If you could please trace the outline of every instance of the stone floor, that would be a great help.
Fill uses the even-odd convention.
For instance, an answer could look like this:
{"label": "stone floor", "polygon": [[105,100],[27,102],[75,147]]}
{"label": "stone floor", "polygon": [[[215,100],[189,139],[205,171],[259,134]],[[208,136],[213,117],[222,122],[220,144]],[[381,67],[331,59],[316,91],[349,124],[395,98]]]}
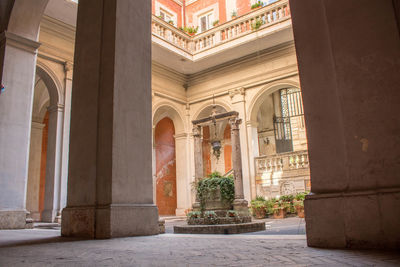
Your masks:
{"label": "stone floor", "polygon": [[318,249],[306,247],[305,235],[267,235],[263,234],[243,235],[190,235],[166,234],[155,236],[122,238],[107,240],[82,240],[60,237],[60,231],[53,229],[34,229],[30,230],[6,230],[0,231],[0,266],[104,266],[400,266],[400,255],[394,252],[337,250]]}

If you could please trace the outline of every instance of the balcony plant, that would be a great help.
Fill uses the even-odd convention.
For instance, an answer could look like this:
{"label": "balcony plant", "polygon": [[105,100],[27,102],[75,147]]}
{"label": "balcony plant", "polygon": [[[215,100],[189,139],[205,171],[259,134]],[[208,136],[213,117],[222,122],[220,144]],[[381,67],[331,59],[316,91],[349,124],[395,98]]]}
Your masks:
{"label": "balcony plant", "polygon": [[258,30],[264,23],[264,21],[262,19],[258,18],[256,20],[251,23],[251,26],[252,30]]}
{"label": "balcony plant", "polygon": [[174,21],[173,20],[169,20],[168,23],[174,26]]}
{"label": "balcony plant", "polygon": [[218,25],[219,24],[219,20],[215,20],[212,24],[214,27]]}
{"label": "balcony plant", "polygon": [[184,27],[184,31],[191,36],[195,35],[197,33],[198,29],[198,27],[188,26],[189,27]]}
{"label": "balcony plant", "polygon": [[233,10],[231,14],[231,18],[233,19],[237,17],[237,11],[235,10]]}
{"label": "balcony plant", "polygon": [[257,1],[255,4],[251,5],[251,9],[254,9],[259,8],[265,5],[264,4],[262,1]]}

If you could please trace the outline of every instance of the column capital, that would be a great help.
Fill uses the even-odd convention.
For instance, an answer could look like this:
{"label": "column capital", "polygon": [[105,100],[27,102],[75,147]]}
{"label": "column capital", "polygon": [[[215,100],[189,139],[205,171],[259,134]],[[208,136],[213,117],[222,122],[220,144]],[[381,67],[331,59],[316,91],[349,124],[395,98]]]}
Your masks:
{"label": "column capital", "polygon": [[63,111],[64,109],[64,105],[62,104],[57,104],[55,105],[49,106],[47,109],[49,113],[58,112]]}
{"label": "column capital", "polygon": [[230,118],[229,121],[231,128],[231,130],[239,130],[239,126],[242,122],[242,119],[240,119],[237,117],[232,117],[234,118]]}
{"label": "column capital", "polygon": [[69,80],[72,80],[73,67],[73,63],[66,61],[65,60],[64,65],[65,78]]}
{"label": "column capital", "polygon": [[45,124],[41,123],[42,122],[32,121],[31,127],[37,129],[41,130],[42,129],[45,127]]}
{"label": "column capital", "polygon": [[193,127],[193,136],[195,137],[199,137],[200,139],[201,135],[201,126],[195,125]]}
{"label": "column capital", "polygon": [[179,133],[174,135],[175,140],[187,139],[186,138],[190,135],[187,133]]}

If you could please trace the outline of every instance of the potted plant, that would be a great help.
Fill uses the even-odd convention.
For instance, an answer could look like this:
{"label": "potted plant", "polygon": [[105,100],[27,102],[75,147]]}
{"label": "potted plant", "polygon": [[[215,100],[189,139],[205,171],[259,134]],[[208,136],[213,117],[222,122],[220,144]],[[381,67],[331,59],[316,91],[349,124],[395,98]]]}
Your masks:
{"label": "potted plant", "polygon": [[277,201],[276,201],[273,207],[273,215],[274,219],[282,219],[286,217],[286,211],[287,207],[285,203],[280,200],[279,200]]}
{"label": "potted plant", "polygon": [[237,211],[233,210],[228,210],[226,214],[226,217],[238,217],[238,215]]}
{"label": "potted plant", "polygon": [[231,14],[231,18],[233,19],[237,17],[237,11],[235,10],[233,10]]}
{"label": "potted plant", "polygon": [[306,193],[305,192],[303,193],[299,193],[295,196],[294,205],[295,208],[297,212],[298,217],[303,218],[304,218],[304,201]]}
{"label": "potted plant", "polygon": [[295,209],[293,203],[295,197],[292,195],[284,195],[279,198],[284,204],[284,205],[286,208],[286,212],[290,214],[291,213],[295,213]]}
{"label": "potted plant", "polygon": [[173,20],[169,20],[168,23],[172,25],[174,25],[174,21]]}
{"label": "potted plant", "polygon": [[184,31],[190,35],[191,36],[195,35],[197,33],[198,29],[198,27],[188,26],[189,27],[185,27],[184,30]]}
{"label": "potted plant", "polygon": [[219,20],[215,20],[212,24],[214,27],[218,25],[219,24]]}
{"label": "potted plant", "polygon": [[259,1],[255,3],[256,4],[251,5],[251,9],[254,9],[262,7],[264,4],[262,1]]}
{"label": "potted plant", "polygon": [[267,214],[267,210],[266,208],[265,201],[259,200],[256,199],[256,200],[251,201],[251,208],[253,216],[257,219],[261,219],[266,218]]}
{"label": "potted plant", "polygon": [[264,23],[264,21],[262,19],[258,18],[256,20],[251,23],[251,26],[252,30],[258,30]]}

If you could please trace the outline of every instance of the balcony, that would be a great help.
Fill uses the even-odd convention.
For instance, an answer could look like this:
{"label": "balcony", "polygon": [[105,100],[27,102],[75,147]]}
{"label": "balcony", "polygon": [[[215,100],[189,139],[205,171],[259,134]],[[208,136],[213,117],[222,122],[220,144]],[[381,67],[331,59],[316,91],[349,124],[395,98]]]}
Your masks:
{"label": "balcony", "polygon": [[269,5],[258,9],[199,34],[191,36],[153,15],[152,21],[153,59],[176,70],[186,74],[194,73],[211,67],[221,63],[229,61],[284,43],[293,41],[290,12],[288,0],[281,0]]}
{"label": "balcony", "polygon": [[257,195],[262,195],[268,197],[275,197],[281,195],[287,195],[310,190],[310,173],[308,157],[308,150],[301,150],[303,151],[298,151],[278,154],[258,157],[255,158],[256,178],[256,187]]}

